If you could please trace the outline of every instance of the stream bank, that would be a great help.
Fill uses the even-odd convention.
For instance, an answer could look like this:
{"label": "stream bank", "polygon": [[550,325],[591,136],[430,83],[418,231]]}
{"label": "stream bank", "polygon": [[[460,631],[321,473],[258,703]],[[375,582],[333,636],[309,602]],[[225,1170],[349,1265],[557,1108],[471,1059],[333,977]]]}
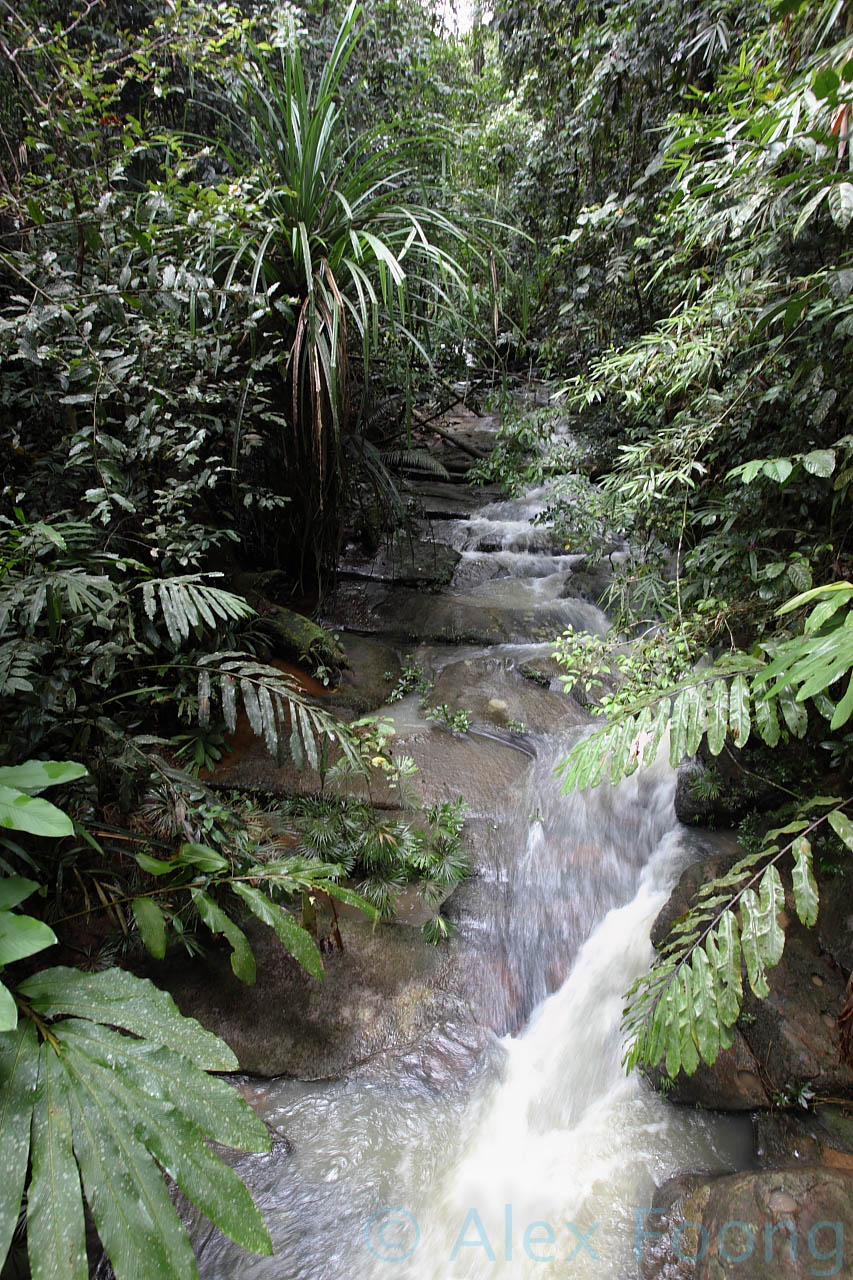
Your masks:
{"label": "stream bank", "polygon": [[[752,1187],[754,1214],[790,1204],[802,1169],[783,1166],[777,1134],[771,1170],[755,1170],[751,1124],[743,1113],[768,1106],[768,1085],[745,1038],[698,1093],[679,1098],[717,1111],[675,1106],[620,1070],[621,995],[651,960],[649,935],[658,916],[680,912],[678,893],[733,852],[727,837],[680,827],[674,811],[675,776],[663,760],[611,789],[563,798],[553,768],[591,719],[557,684],[548,642],[568,625],[600,635],[608,625],[594,598],[602,586],[582,556],[567,555],[534,520],[548,498],[541,489],[513,502],[454,482],[425,480],[414,486],[421,510],[413,541],[396,541],[369,560],[349,547],[321,620],[339,635],[353,669],[333,699],[342,713],[378,709],[394,718],[399,749],[418,764],[411,790],[424,805],[462,796],[469,810],[466,837],[474,872],[444,906],[457,931],[448,945],[430,950],[405,917],[374,931],[358,920],[345,920],[345,953],[329,955],[324,983],[311,979],[281,952],[257,937],[259,982],[247,991],[214,956],[204,975],[189,969],[168,982],[181,1007],[224,1035],[249,1073],[283,1078],[243,1085],[253,1104],[289,1145],[273,1164],[243,1161],[240,1168],[267,1215],[276,1246],[275,1260],[252,1259],[220,1237],[209,1237],[199,1250],[202,1275],[332,1279],[353,1274],[434,1277],[491,1274],[492,1261],[537,1274],[558,1274],[581,1234],[598,1230],[597,1247],[573,1253],[573,1275],[728,1276],[670,1251],[637,1234],[637,1213],[666,1208],[670,1242],[688,1211],[717,1216]],[[276,767],[257,743],[225,767],[221,783],[273,795],[317,789],[317,776]],[[416,695],[384,706],[399,667],[411,660],[433,679],[432,702],[470,713],[471,731],[461,736],[424,720]],[[837,1138],[810,1147],[808,1214],[834,1213],[845,1148]],[[451,427],[480,449],[487,447],[498,423],[460,412]],[[507,1257],[507,1206],[521,1230]],[[392,807],[400,798],[378,787],[373,802]],[[547,1265],[544,1224],[554,1237],[554,1266]],[[401,1210],[395,1226],[377,1218],[391,1205]],[[524,1233],[531,1222],[542,1228],[536,1249]],[[791,1275],[779,1248],[775,1274]],[[789,1160],[803,1164],[798,1147],[789,1143]],[[702,1171],[683,1184],[683,1169]]]}

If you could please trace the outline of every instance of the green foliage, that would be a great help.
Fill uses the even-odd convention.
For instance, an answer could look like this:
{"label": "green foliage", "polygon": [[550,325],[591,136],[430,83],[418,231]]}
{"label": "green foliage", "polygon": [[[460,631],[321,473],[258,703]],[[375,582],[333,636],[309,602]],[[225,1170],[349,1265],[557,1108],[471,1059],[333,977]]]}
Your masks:
{"label": "green foliage", "polygon": [[[639,1064],[651,1069],[664,1060],[666,1073],[672,1079],[682,1070],[691,1075],[702,1061],[712,1066],[722,1048],[728,1050],[743,1001],[742,964],[754,996],[763,999],[770,993],[765,972],[780,962],[786,938],[778,918],[786,899],[777,864],[790,855],[794,865],[788,870],[795,910],[803,925],[815,925],[818,911],[818,891],[812,866],[811,833],[823,823],[853,829],[842,809],[834,807],[811,822],[803,816],[769,834],[763,848],[740,859],[725,875],[712,879],[701,888],[688,912],[674,925],[650,973],[639,978],[628,992],[624,1027],[628,1041],[624,1061],[629,1069]],[[811,808],[835,806],[835,798],[812,798]],[[793,835],[780,848],[779,837]]]}
{"label": "green foliage", "polygon": [[251,1151],[269,1151],[268,1133],[236,1091],[207,1072],[234,1070],[237,1061],[226,1045],[177,1012],[174,1002],[147,981],[115,969],[89,976],[63,967],[43,971],[18,985],[17,998],[23,1015],[17,1030],[0,1032],[0,1093],[3,1099],[3,1144],[9,1163],[0,1209],[0,1255],[6,1256],[26,1185],[27,1242],[32,1275],[88,1276],[84,1234],[83,1195],[117,1277],[197,1275],[193,1253],[169,1195],[163,1169],[207,1216],[243,1247],[264,1254],[273,1253],[268,1231],[246,1188],[233,1171],[208,1149],[206,1138]]}
{"label": "green foliage", "polygon": [[333,855],[346,874],[359,885],[359,893],[374,906],[380,918],[391,919],[395,912],[397,895],[408,884],[416,885],[419,896],[433,912],[423,927],[426,936],[434,943],[448,936],[449,927],[440,915],[439,905],[470,871],[469,860],[461,845],[466,810],[462,800],[437,804],[427,811],[425,825],[380,816],[367,803],[349,798],[322,796],[290,800],[285,811],[293,822],[300,853],[310,858],[324,859]]}
{"label": "green foliage", "polygon": [[454,712],[447,702],[426,707],[424,714],[426,719],[441,724],[455,733],[466,734],[470,729],[472,721],[471,715],[465,708]]}

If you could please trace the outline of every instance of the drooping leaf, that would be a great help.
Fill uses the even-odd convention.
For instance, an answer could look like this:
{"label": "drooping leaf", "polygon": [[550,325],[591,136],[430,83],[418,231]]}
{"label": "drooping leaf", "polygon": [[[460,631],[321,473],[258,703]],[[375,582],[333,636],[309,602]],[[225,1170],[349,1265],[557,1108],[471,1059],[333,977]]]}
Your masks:
{"label": "drooping leaf", "polygon": [[233,889],[260,920],[271,927],[287,950],[312,977],[319,978],[324,977],[324,967],[322,957],[311,935],[297,923],[294,917],[273,903],[259,890],[239,882],[233,882]]}
{"label": "drooping leaf", "polygon": [[724,745],[728,729],[729,691],[725,680],[719,679],[712,684],[709,700],[709,713],[707,733],[708,749],[713,756],[719,755]]}
{"label": "drooping leaf", "polygon": [[247,938],[239,927],[203,890],[193,890],[192,897],[201,919],[213,933],[223,935],[232,947],[231,966],[236,976],[248,985],[253,985],[256,979],[256,968],[254,956]]}
{"label": "drooping leaf", "polygon": [[73,1145],[85,1193],[99,1236],[109,1256],[117,1280],[137,1280],[141,1276],[170,1280],[179,1275],[198,1280],[194,1255],[170,1199],[164,1179],[151,1155],[134,1135],[132,1120],[117,1104],[113,1092],[106,1092],[85,1056],[79,1053],[63,1056],[71,1105]]}
{"label": "drooping leaf", "polygon": [[766,744],[772,748],[778,744],[780,737],[780,728],[775,706],[775,701],[764,694],[759,694],[756,698],[754,705],[756,726],[761,737]]}
{"label": "drooping leaf", "polygon": [[818,916],[819,896],[812,865],[812,851],[811,844],[804,836],[794,843],[793,851],[795,860],[792,875],[793,893],[797,914],[801,922],[808,926],[814,926]]}
{"label": "drooping leaf", "polygon": [[18,905],[39,887],[38,882],[19,876],[1,876],[0,881],[0,910],[8,910]]}
{"label": "drooping leaf", "polygon": [[839,809],[831,811],[828,815],[828,821],[835,831],[845,844],[849,850],[853,851],[853,822]]}
{"label": "drooping leaf", "polygon": [[50,927],[41,921],[31,917],[8,911],[0,911],[0,968],[43,950],[57,942],[56,935]]}
{"label": "drooping leaf", "polygon": [[44,1041],[39,1052],[39,1092],[32,1119],[32,1169],[27,1198],[27,1244],[32,1280],[87,1280],[89,1272],[85,1241],[85,1227],[81,1186],[72,1146],[72,1125],[65,1072],[53,1048]]}
{"label": "drooping leaf", "polygon": [[0,1150],[3,1156],[3,1176],[0,1180],[0,1259],[5,1259],[18,1218],[30,1150],[31,1117],[35,1101],[38,1076],[38,1042],[34,1023],[28,1018],[23,1018],[16,1029],[0,1033]]}
{"label": "drooping leaf", "polygon": [[751,725],[749,709],[749,688],[745,675],[737,674],[732,681],[730,691],[729,722],[733,741],[738,748],[744,747],[749,738]]}
{"label": "drooping leaf", "polygon": [[179,1109],[164,1099],[139,1090],[131,1073],[113,1070],[112,1056],[121,1054],[121,1038],[106,1028],[69,1020],[62,1024],[57,1034],[66,1050],[66,1067],[88,1072],[91,1085],[103,1095],[105,1104],[111,1099],[115,1116],[127,1118],[131,1130],[195,1204],[222,1229],[244,1247],[263,1254],[271,1253],[272,1247],[265,1225],[245,1186],[233,1171],[208,1150],[195,1127]]}
{"label": "drooping leaf", "polygon": [[166,950],[166,926],[163,912],[152,897],[136,897],[131,904],[139,933],[148,951],[154,958],[162,959]]}
{"label": "drooping leaf", "polygon": [[702,1060],[709,1065],[713,1065],[719,1052],[719,1023],[716,972],[705,949],[700,946],[694,950],[691,968],[691,996],[693,1004],[695,1037]]}
{"label": "drooping leaf", "polygon": [[18,1011],[16,1003],[10,991],[4,984],[0,982],[0,1033],[15,1030],[18,1020]]}

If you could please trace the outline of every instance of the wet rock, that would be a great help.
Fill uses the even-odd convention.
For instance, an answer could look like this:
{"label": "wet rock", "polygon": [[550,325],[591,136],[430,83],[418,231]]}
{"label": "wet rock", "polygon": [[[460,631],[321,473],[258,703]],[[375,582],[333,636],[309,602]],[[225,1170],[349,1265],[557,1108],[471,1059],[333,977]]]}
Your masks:
{"label": "wet rock", "polygon": [[646,1075],[653,1087],[663,1092],[668,1100],[676,1104],[728,1111],[748,1111],[769,1106],[771,1101],[762,1079],[761,1067],[741,1032],[735,1029],[732,1047],[728,1050],[721,1051],[712,1068],[701,1062],[692,1077],[680,1072],[673,1085],[664,1079],[665,1073],[661,1067],[648,1071]]}
{"label": "wet rock", "polygon": [[513,607],[498,599],[449,593],[433,596],[405,587],[393,588],[376,583],[352,583],[342,582],[323,605],[323,619],[327,626],[420,641],[467,642],[485,644],[512,642],[548,642],[568,626],[600,634],[606,630],[606,620],[586,601],[571,599],[537,602]]}
{"label": "wet rock", "polygon": [[481,507],[500,498],[500,489],[496,486],[485,486],[481,488],[473,489],[469,486],[447,481],[424,481],[411,481],[408,487],[418,508],[426,518],[449,519],[468,519]]}
{"label": "wet rock", "polygon": [[342,647],[348,665],[342,670],[340,682],[325,703],[338,714],[345,708],[357,716],[375,711],[385,703],[399,675],[401,665],[398,647],[375,637],[348,634],[342,638]]}
{"label": "wet rock", "polygon": [[[770,993],[765,1000],[758,1000],[750,993],[745,996],[742,1032],[761,1068],[769,1094],[785,1096],[795,1094],[805,1084],[819,1097],[853,1097],[853,1070],[840,1060],[838,1030],[835,1020],[843,1007],[845,982],[841,974],[828,958],[820,954],[818,936],[794,920],[787,925],[785,950],[780,964],[769,974]],[[815,977],[820,979],[819,985],[811,980]]]}
{"label": "wet rock", "polygon": [[522,739],[526,732],[544,733],[586,722],[588,717],[572,699],[524,678],[520,672],[501,659],[464,659],[443,667],[428,701],[429,706],[446,704],[455,711],[465,709],[471,714],[475,724],[483,724],[506,730],[523,725]]}
{"label": "wet rock", "polygon": [[409,1049],[445,1016],[458,1015],[458,1002],[450,993],[451,948],[428,946],[418,931],[401,925],[384,924],[374,927],[359,918],[341,922],[345,951],[331,951],[325,956],[326,976],[321,980],[310,977],[286,952],[271,931],[251,922],[244,927],[256,957],[258,980],[253,987],[241,983],[231,971],[227,949],[211,948],[203,963],[171,960],[151,969],[155,982],[172,993],[180,1009],[223,1038],[236,1054],[242,1071],[261,1076],[287,1075],[306,1080],[340,1078],[389,1050]]}
{"label": "wet rock", "polygon": [[763,1168],[780,1168],[819,1164],[853,1173],[853,1109],[838,1106],[824,1105],[809,1111],[800,1109],[757,1113],[753,1122],[755,1155]]}
{"label": "wet rock", "polygon": [[345,577],[361,578],[379,582],[436,587],[448,585],[462,555],[450,546],[436,542],[426,533],[412,531],[411,537],[404,532],[398,533],[388,544],[383,546],[371,558],[352,550],[346,551],[339,564],[339,573]]}
{"label": "wet rock", "polygon": [[[645,1280],[773,1280],[804,1280],[805,1276],[850,1274],[853,1233],[853,1174],[813,1166],[795,1170],[761,1171],[719,1176],[684,1174],[664,1184],[656,1193],[653,1212],[644,1216],[636,1235],[641,1251],[641,1273]],[[659,1233],[659,1238],[644,1236],[640,1232]]]}

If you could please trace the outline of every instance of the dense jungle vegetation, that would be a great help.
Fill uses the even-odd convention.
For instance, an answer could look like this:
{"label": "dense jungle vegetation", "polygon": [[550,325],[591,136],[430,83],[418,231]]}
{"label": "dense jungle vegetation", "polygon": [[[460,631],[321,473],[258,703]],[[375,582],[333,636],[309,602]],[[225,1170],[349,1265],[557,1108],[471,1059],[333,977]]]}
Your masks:
{"label": "dense jungle vegetation", "polygon": [[[741,961],[757,996],[785,944],[778,918],[788,884],[800,919],[815,921],[821,875],[843,874],[850,847],[853,635],[850,528],[853,161],[853,13],[848,0],[616,0],[475,5],[472,30],[454,36],[428,4],[173,0],[0,1],[0,445],[4,462],[0,516],[0,1133],[7,1169],[0,1191],[0,1251],[10,1274],[83,1278],[101,1240],[117,1276],[193,1276],[196,1267],[161,1170],[234,1240],[261,1253],[272,1249],[264,1223],[241,1182],[203,1140],[263,1151],[267,1130],[218,1073],[236,1067],[232,1053],[136,971],[145,955],[223,935],[238,978],[253,982],[255,961],[240,922],[255,915],[311,973],[323,973],[311,905],[323,895],[387,916],[398,887],[413,880],[434,905],[464,872],[456,809],[427,814],[422,828],[379,824],[370,807],[328,797],[288,810],[286,831],[259,804],[213,792],[197,776],[218,759],[241,710],[272,753],[334,779],[378,770],[402,783],[381,719],[342,725],[274,660],[294,615],[266,613],[258,575],[302,614],[328,589],[344,535],[374,548],[385,529],[406,519],[405,469],[432,465],[413,437],[419,407],[442,402],[463,376],[505,408],[497,450],[477,471],[507,487],[551,483],[549,519],[566,547],[600,549],[615,532],[632,547],[608,601],[616,630],[604,643],[554,637],[567,680],[609,715],[564,764],[565,786],[615,781],[653,756],[668,730],[672,762],[704,752],[699,788],[728,796],[749,855],[720,885],[712,886],[630,1003],[628,1061],[690,1071],[728,1044],[742,998]],[[302,628],[295,656],[329,680],[340,657],[333,638]],[[549,410],[521,413],[510,391],[531,374],[547,378],[557,396]],[[429,937],[447,933],[437,907]]]}

